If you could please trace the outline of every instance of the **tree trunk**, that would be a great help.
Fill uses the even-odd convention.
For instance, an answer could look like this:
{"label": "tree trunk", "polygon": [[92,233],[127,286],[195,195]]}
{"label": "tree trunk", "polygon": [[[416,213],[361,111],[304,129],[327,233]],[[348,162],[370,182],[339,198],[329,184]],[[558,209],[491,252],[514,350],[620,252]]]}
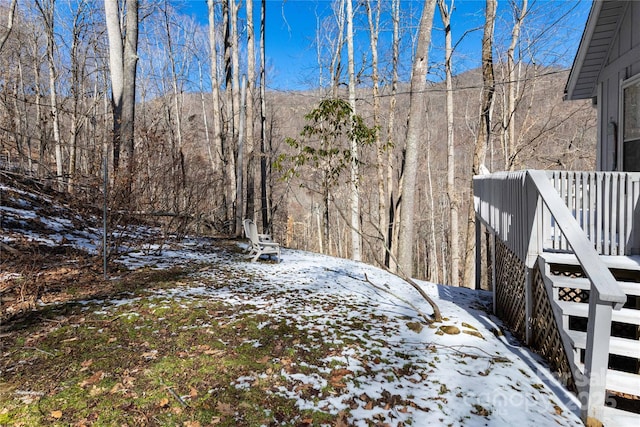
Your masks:
{"label": "tree trunk", "polygon": [[341,63],[342,49],[344,43],[345,7],[345,0],[339,0],[336,7],[338,13],[336,17],[338,30],[337,31],[337,38],[334,47],[330,70],[332,82],[332,92],[334,100],[338,98],[338,90],[340,82],[340,77],[342,69]]}
{"label": "tree trunk", "polygon": [[397,271],[397,247],[394,243],[396,232],[394,188],[393,163],[393,148],[396,142],[393,136],[395,133],[395,118],[397,99],[396,97],[398,84],[399,45],[400,41],[399,27],[400,17],[400,0],[393,0],[392,5],[393,34],[392,49],[392,70],[391,93],[389,104],[389,112],[387,130],[387,147],[388,145],[386,164],[386,193],[385,198],[388,202],[387,209],[388,214],[387,219],[385,265],[392,271]]}
{"label": "tree trunk", "polygon": [[[359,178],[358,155],[358,144],[356,135],[352,135],[351,140],[351,162],[350,169],[351,177],[350,181],[351,217],[351,239],[352,259],[355,261],[361,261],[360,226],[360,205],[358,184]],[[350,124],[353,131],[354,122],[354,118],[356,114],[356,88],[354,50],[353,13],[353,9],[352,0],[347,0],[346,4],[347,24],[347,37],[348,67],[349,83],[348,87],[349,95],[349,103],[351,107],[351,117]]]}
{"label": "tree trunk", "polygon": [[[236,148],[236,159],[241,156],[239,140],[240,126],[240,113],[241,105],[240,82],[238,20],[238,16],[239,4],[234,0],[228,0],[229,4],[231,35],[230,39],[231,47],[231,95],[233,116],[232,125],[232,135],[233,143]],[[237,183],[238,179],[242,182],[243,177],[239,176],[236,171],[243,172],[243,168],[236,167],[235,171],[236,175],[235,179],[236,185],[234,209],[235,216],[242,215],[242,211],[244,206],[242,195],[237,190],[238,186]],[[237,228],[232,232],[239,237],[241,229]]]}
{"label": "tree trunk", "polygon": [[425,92],[427,88],[428,57],[436,0],[425,0],[419,29],[417,48],[413,64],[410,88],[409,113],[406,140],[405,165],[403,174],[402,201],[399,235],[398,258],[398,267],[404,275],[411,277],[413,270],[413,260],[412,251],[414,240],[414,201],[416,185],[418,147],[423,131],[425,108]]}
{"label": "tree trunk", "polygon": [[169,3],[165,0],[164,11],[164,22],[167,39],[167,44],[166,53],[168,57],[170,66],[173,107],[175,120],[175,128],[173,134],[175,134],[177,143],[177,153],[174,154],[177,161],[178,173],[175,198],[175,204],[178,211],[183,211],[187,208],[186,191],[187,184],[186,179],[187,178],[183,147],[184,145],[183,139],[182,124],[182,96],[178,81],[178,74],[176,60],[176,53],[174,50],[173,35],[171,30],[171,26],[169,14]]}
{"label": "tree trunk", "polygon": [[[506,162],[505,169],[513,171],[517,160],[516,143],[515,122],[516,100],[516,78],[515,51],[520,35],[521,28],[528,9],[528,0],[522,0],[522,5],[519,11],[514,10],[516,18],[512,31],[511,38],[511,42],[507,52],[507,85],[506,83],[507,95],[506,110],[504,117],[506,124],[505,128],[506,130],[507,148],[505,158]],[[514,2],[513,7],[517,7]]]}
{"label": "tree trunk", "polygon": [[82,123],[86,120],[84,116],[80,111],[84,99],[83,92],[83,83],[85,76],[84,72],[86,58],[81,58],[80,50],[82,45],[82,40],[86,33],[86,23],[84,22],[87,4],[81,2],[74,11],[72,27],[72,37],[70,57],[71,67],[71,91],[73,105],[72,110],[69,151],[68,176],[68,192],[73,193],[75,189],[75,180],[78,167],[78,146],[82,127]]}
{"label": "tree trunk", "polygon": [[236,237],[241,237],[242,223],[244,216],[243,210],[244,206],[244,195],[243,188],[244,184],[243,180],[244,160],[245,130],[245,116],[246,94],[246,79],[243,79],[240,91],[240,107],[238,125],[238,151],[236,165],[236,218],[235,216],[236,222],[235,226],[236,232]]}
{"label": "tree trunk", "polygon": [[17,0],[12,0],[8,10],[7,22],[4,33],[0,39],[0,52],[1,52],[12,30],[17,2]]}
{"label": "tree trunk", "polygon": [[[36,83],[34,89],[34,97],[36,112],[36,127],[37,131],[36,136],[38,143],[38,158],[43,160],[45,149],[45,125],[43,117],[42,100],[41,85]],[[39,82],[41,78],[40,69],[40,65],[37,61],[33,61],[33,73],[35,81]],[[37,39],[34,36],[33,43],[33,49],[32,54],[35,58],[39,58],[39,52]],[[37,161],[37,176],[42,176],[43,168],[42,161]]]}
{"label": "tree trunk", "polygon": [[217,170],[215,157],[217,156],[217,153],[214,154],[213,144],[212,142],[207,115],[207,108],[205,100],[205,95],[202,69],[202,65],[200,61],[198,61],[198,74],[199,80],[200,98],[202,111],[204,132],[205,136],[205,148],[207,152],[211,169],[214,173]]}
{"label": "tree trunk", "polygon": [[223,157],[222,146],[222,121],[220,103],[220,87],[218,79],[217,47],[215,33],[216,24],[215,17],[215,5],[214,0],[208,0],[209,37],[211,70],[212,110],[212,114],[213,138],[212,142],[214,155],[212,164],[213,172],[222,175],[222,161]]}
{"label": "tree trunk", "polygon": [[266,111],[266,52],[265,48],[266,0],[262,0],[261,5],[261,10],[260,51],[260,114],[261,126],[260,149],[260,175],[261,197],[261,213],[263,229],[266,233],[270,228],[270,196],[268,192],[268,177],[266,144],[267,140]]}
{"label": "tree trunk", "polygon": [[[479,126],[475,144],[472,168],[472,176],[480,174],[480,166],[485,164],[486,153],[491,137],[493,98],[495,91],[495,83],[493,63],[493,38],[497,5],[497,0],[486,0],[485,22],[482,45],[482,71],[483,81],[481,107],[479,118]],[[464,276],[463,285],[470,287],[475,286],[474,276],[475,252],[475,214],[473,198],[473,183],[471,179],[471,190],[467,222],[467,236],[466,243]]]}
{"label": "tree trunk", "polygon": [[246,211],[245,215],[249,218],[254,219],[255,203],[254,189],[255,181],[255,157],[254,124],[254,105],[256,57],[255,52],[255,29],[253,19],[253,1],[246,1],[247,27],[247,91],[245,105],[245,117],[246,125],[245,138],[247,149],[247,166],[246,195]]}
{"label": "tree trunk", "polygon": [[380,243],[375,245],[380,249],[383,260],[385,253],[385,232],[388,226],[387,219],[387,199],[385,191],[385,161],[384,152],[386,148],[383,144],[381,139],[379,130],[380,126],[380,104],[379,81],[378,58],[378,44],[381,0],[377,2],[377,6],[374,14],[371,5],[371,0],[367,0],[366,5],[369,30],[370,47],[372,56],[371,61],[372,73],[371,71],[373,104],[373,126],[375,130],[375,139],[377,171],[378,208],[377,217],[378,239]]}
{"label": "tree trunk", "polygon": [[[453,286],[459,286],[459,270],[460,260],[459,237],[458,198],[455,183],[455,160],[453,98],[452,77],[452,54],[451,13],[453,10],[453,0],[451,0],[451,5],[448,9],[444,0],[438,0],[439,9],[445,30],[445,65],[446,87],[447,143],[447,193],[449,204],[449,232],[450,273],[449,284]],[[431,233],[435,233],[434,229]]]}
{"label": "tree trunk", "polygon": [[428,253],[430,272],[427,279],[435,283],[440,283],[439,276],[438,254],[437,247],[436,236],[435,217],[436,207],[434,197],[431,162],[431,136],[429,132],[427,138],[428,142],[427,149],[427,174],[428,184],[429,206],[430,237],[431,251],[432,252]]}
{"label": "tree trunk", "polygon": [[235,43],[233,39],[237,37],[237,18],[234,18],[235,12],[235,0],[225,0],[223,3],[223,26],[225,30],[224,40],[225,86],[225,107],[226,115],[224,123],[225,127],[223,150],[225,169],[224,175],[225,179],[224,186],[226,190],[226,220],[232,224],[230,232],[235,235],[235,215],[237,198],[236,189],[236,175],[235,164],[237,152],[237,144],[236,131],[237,123],[236,110],[237,106],[234,94],[237,76],[234,77],[234,67],[233,52]]}
{"label": "tree trunk", "polygon": [[329,210],[330,198],[330,194],[328,184],[327,186],[326,170],[323,170],[323,181],[325,184],[323,188],[323,221],[324,219],[323,228],[323,241],[325,249],[323,253],[330,254],[331,250],[330,233],[330,215]]}
{"label": "tree trunk", "polygon": [[[121,148],[124,148],[125,156],[125,168],[124,191],[128,195],[131,191],[134,169],[134,132],[135,98],[137,62],[138,28],[138,0],[125,0],[125,11],[120,11],[118,0],[104,0],[105,8],[105,15],[109,44],[109,57],[112,91],[113,125],[113,167],[115,175],[120,172]],[[121,13],[125,13],[125,29],[120,29]]]}
{"label": "tree trunk", "polygon": [[64,189],[64,177],[63,164],[62,143],[60,131],[60,123],[58,107],[57,92],[56,84],[57,78],[57,73],[54,54],[55,44],[55,28],[54,24],[55,16],[55,0],[37,0],[35,3],[43,18],[47,40],[47,60],[49,75],[49,89],[50,113],[52,118],[53,136],[55,148],[56,177],[60,191]]}

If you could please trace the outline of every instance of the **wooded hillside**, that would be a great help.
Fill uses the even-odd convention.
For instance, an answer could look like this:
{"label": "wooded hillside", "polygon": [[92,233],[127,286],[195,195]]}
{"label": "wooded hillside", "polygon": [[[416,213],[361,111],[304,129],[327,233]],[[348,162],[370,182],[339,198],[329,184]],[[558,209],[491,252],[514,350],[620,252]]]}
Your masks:
{"label": "wooded hillside", "polygon": [[[265,61],[264,10],[268,2],[209,1],[207,24],[181,13],[173,1],[125,1],[38,0],[34,2],[0,0],[0,178],[13,174],[27,175],[98,208],[103,204],[105,173],[110,226],[132,216],[158,222],[170,232],[241,236],[241,218],[250,217],[287,246],[349,257],[356,257],[374,264],[396,267],[408,118],[412,101],[420,124],[412,233],[413,262],[407,274],[443,283],[460,283],[463,268],[451,263],[452,246],[462,247],[468,232],[467,212],[469,208],[473,157],[480,138],[481,100],[488,81],[485,72],[489,63],[494,77],[484,166],[491,171],[522,168],[593,169],[595,156],[595,110],[587,103],[561,101],[568,68],[548,59],[555,35],[545,23],[553,11],[522,1],[512,2],[511,18],[497,21],[502,30],[493,39],[494,57],[484,67],[456,74],[447,86],[444,70],[455,69],[456,54],[444,63],[430,60],[425,90],[416,90],[401,72],[412,67],[405,58],[419,57],[416,26],[420,11],[402,9],[400,1],[335,1],[333,15],[318,19],[318,90],[269,90],[269,68]],[[355,31],[367,34],[370,44],[359,60],[350,48],[348,25],[355,24]],[[453,13],[453,2],[425,0],[424,11],[438,4],[437,23]],[[558,14],[570,22],[570,8]],[[451,115],[447,108],[447,93],[452,94]],[[520,25],[528,30],[522,35],[514,30]],[[434,38],[432,50],[442,49]],[[452,181],[446,181],[452,164]],[[459,216],[450,215],[454,205]]]}

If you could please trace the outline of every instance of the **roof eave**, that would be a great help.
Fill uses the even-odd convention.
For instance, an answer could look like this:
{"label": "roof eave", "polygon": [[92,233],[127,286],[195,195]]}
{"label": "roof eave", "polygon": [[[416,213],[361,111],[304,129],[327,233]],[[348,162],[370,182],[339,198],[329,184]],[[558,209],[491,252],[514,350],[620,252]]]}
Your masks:
{"label": "roof eave", "polygon": [[569,100],[586,99],[592,97],[581,95],[579,96],[574,93],[577,82],[579,77],[597,24],[602,6],[604,0],[593,0],[593,2],[581,41],[570,72],[565,89],[565,99]]}

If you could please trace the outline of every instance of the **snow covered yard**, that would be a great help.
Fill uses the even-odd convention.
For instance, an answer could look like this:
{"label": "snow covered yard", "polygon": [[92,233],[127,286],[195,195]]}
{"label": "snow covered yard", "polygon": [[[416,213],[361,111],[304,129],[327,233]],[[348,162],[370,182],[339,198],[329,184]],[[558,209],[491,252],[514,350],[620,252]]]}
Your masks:
{"label": "snow covered yard", "polygon": [[490,312],[491,294],[427,283],[419,283],[439,305],[444,322],[428,324],[420,313],[430,316],[432,309],[409,284],[378,268],[346,260],[286,249],[281,263],[247,261],[238,242],[194,238],[164,246],[145,245],[118,258],[123,270],[108,282],[101,281],[95,255],[100,233],[68,210],[45,208],[35,195],[11,191],[15,198],[4,196],[2,242],[14,244],[32,241],[57,250],[38,259],[52,268],[44,274],[19,270],[5,252],[0,277],[0,289],[16,289],[34,284],[55,289],[57,293],[43,293],[25,315],[1,326],[0,425],[80,425],[370,426],[579,426],[577,400],[555,380],[540,359],[512,339]]}
{"label": "snow covered yard", "polygon": [[[408,283],[382,270],[361,263],[286,249],[281,263],[240,263],[212,255],[212,266],[223,266],[224,276],[216,268],[198,273],[193,285],[164,290],[156,296],[189,304],[198,299],[216,300],[238,307],[237,316],[248,310],[253,315],[266,316],[261,328],[284,322],[302,331],[311,338],[303,343],[283,343],[295,354],[313,353],[314,347],[331,347],[327,355],[319,360],[295,359],[287,360],[279,374],[284,384],[269,391],[296,400],[297,408],[319,410],[339,415],[350,425],[505,425],[579,425],[577,400],[557,383],[539,358],[503,334],[500,324],[489,312],[491,294],[427,283],[420,283],[440,307],[444,318],[443,324],[425,325],[417,311],[430,314],[431,308]],[[234,387],[249,388],[265,374],[258,372],[235,380]],[[150,261],[148,257],[132,255],[126,262],[140,265]],[[256,347],[264,346],[263,341],[259,338],[248,343]],[[156,261],[168,263],[165,257]]]}

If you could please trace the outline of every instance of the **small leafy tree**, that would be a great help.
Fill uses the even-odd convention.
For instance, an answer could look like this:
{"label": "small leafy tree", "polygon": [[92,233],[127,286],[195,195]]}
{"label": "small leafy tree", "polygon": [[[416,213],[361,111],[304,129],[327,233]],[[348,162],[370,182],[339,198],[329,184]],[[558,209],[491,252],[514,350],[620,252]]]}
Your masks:
{"label": "small leafy tree", "polygon": [[281,154],[275,162],[275,169],[283,173],[283,180],[302,179],[303,173],[309,171],[308,167],[320,175],[318,181],[317,174],[300,185],[322,195],[323,205],[323,238],[320,242],[320,251],[324,252],[322,242],[329,242],[329,204],[333,187],[340,184],[340,178],[343,172],[351,167],[352,162],[360,160],[355,159],[349,144],[354,139],[360,147],[371,146],[375,140],[376,129],[367,126],[361,116],[352,114],[353,110],[348,102],[340,99],[328,99],[320,102],[318,106],[305,116],[306,124],[300,134],[301,139],[287,138],[285,142],[297,152],[293,155]]}

